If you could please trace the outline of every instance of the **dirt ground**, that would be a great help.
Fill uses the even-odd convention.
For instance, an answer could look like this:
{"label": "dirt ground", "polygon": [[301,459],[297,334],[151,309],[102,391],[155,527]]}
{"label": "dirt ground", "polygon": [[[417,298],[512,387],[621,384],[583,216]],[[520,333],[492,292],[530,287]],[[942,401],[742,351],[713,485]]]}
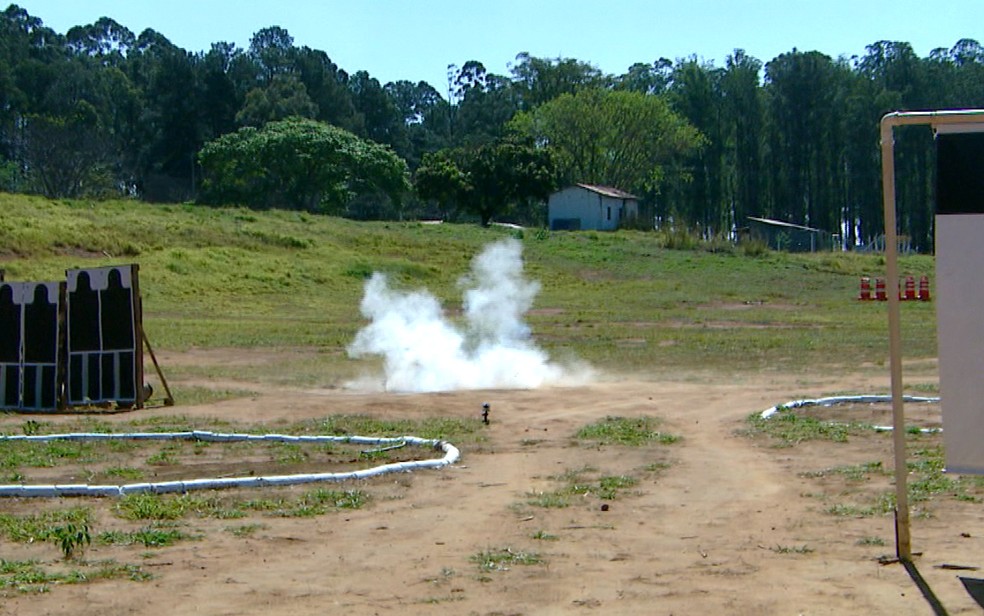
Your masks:
{"label": "dirt ground", "polygon": [[[150,582],[106,581],[55,586],[46,594],[12,595],[0,600],[0,613],[13,615],[198,614],[478,614],[933,614],[933,610],[904,567],[877,560],[896,551],[891,516],[858,517],[830,515],[818,493],[836,499],[846,487],[822,476],[825,468],[878,461],[892,468],[891,435],[874,433],[842,443],[811,442],[784,449],[739,434],[748,414],[794,398],[845,393],[885,393],[889,376],[870,373],[849,377],[773,374],[736,378],[696,374],[607,377],[582,387],[424,394],[358,393],[342,389],[292,390],[238,383],[261,394],[202,406],[136,411],[143,414],[184,414],[233,419],[238,422],[317,418],[339,413],[392,417],[477,416],[486,401],[492,410],[485,443],[463,448],[460,462],[446,469],[382,477],[359,485],[374,497],[366,508],[306,518],[255,517],[263,528],[246,538],[222,531],[228,520],[193,520],[205,537],[144,553],[94,545],[85,552],[88,559],[128,558],[154,575]],[[980,504],[941,499],[913,514],[912,541],[919,573],[950,615],[982,613],[958,577],[984,578],[980,571],[952,567],[984,567],[984,512]],[[660,417],[663,430],[681,436],[679,443],[638,447],[588,445],[571,439],[577,429],[607,416]],[[565,508],[530,507],[529,495],[558,489],[557,475],[589,467],[604,475],[630,474],[640,481],[608,502],[586,495]],[[539,562],[484,570],[472,559],[483,552],[507,549],[515,553],[537,553]],[[34,502],[0,503],[0,507],[41,507]],[[107,509],[111,505],[90,499],[86,504]],[[7,544],[1,550],[14,556],[19,548]],[[133,419],[124,413],[108,421]],[[931,416],[937,409],[913,411]],[[50,560],[61,557],[53,545]]]}

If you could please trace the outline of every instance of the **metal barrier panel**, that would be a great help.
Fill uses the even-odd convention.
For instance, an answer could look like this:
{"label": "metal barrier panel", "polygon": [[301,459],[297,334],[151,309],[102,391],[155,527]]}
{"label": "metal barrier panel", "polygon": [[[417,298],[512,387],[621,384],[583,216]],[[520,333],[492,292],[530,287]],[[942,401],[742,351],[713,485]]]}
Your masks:
{"label": "metal barrier panel", "polygon": [[0,402],[4,408],[22,410],[56,410],[59,405],[59,364],[60,313],[62,300],[61,282],[5,282],[0,285]]}
{"label": "metal barrier panel", "polygon": [[67,395],[69,405],[80,405],[110,403],[126,406],[138,403],[138,384],[140,379],[141,347],[137,326],[139,314],[136,265],[67,270]]}

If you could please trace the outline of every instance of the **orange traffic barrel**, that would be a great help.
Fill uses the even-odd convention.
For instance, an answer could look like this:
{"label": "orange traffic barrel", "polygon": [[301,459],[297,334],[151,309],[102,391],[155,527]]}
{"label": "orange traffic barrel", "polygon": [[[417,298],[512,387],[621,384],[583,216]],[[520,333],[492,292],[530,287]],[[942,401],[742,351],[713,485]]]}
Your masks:
{"label": "orange traffic barrel", "polygon": [[907,276],[905,280],[905,291],[904,300],[917,300],[916,292],[915,281],[913,276]]}
{"label": "orange traffic barrel", "polygon": [[920,279],[919,285],[918,298],[921,301],[931,301],[929,286],[929,281],[928,276],[923,275]]}
{"label": "orange traffic barrel", "polygon": [[873,300],[871,292],[871,287],[870,278],[866,276],[860,278],[860,291],[859,295],[858,300],[863,301],[869,301]]}

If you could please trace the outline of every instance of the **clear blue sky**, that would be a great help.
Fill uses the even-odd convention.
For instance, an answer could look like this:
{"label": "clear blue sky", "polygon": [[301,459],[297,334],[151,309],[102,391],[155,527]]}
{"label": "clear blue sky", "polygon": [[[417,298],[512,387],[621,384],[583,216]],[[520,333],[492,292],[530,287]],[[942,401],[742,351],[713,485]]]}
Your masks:
{"label": "clear blue sky", "polygon": [[606,73],[621,74],[634,62],[651,62],[661,57],[676,59],[693,55],[721,66],[726,56],[738,47],[764,62],[792,49],[821,51],[833,57],[863,55],[867,44],[880,40],[907,41],[921,57],[938,47],[951,47],[962,37],[984,42],[984,0],[432,0],[22,0],[15,2],[59,33],[107,15],[137,34],[150,27],[188,51],[207,51],[213,42],[228,41],[245,49],[256,30],[275,25],[288,29],[296,45],[322,50],[342,69],[350,73],[365,69],[382,83],[398,80],[426,81],[443,93],[446,88],[447,66],[477,59],[491,72],[506,75],[517,54],[527,50],[532,56],[573,58],[588,62]]}

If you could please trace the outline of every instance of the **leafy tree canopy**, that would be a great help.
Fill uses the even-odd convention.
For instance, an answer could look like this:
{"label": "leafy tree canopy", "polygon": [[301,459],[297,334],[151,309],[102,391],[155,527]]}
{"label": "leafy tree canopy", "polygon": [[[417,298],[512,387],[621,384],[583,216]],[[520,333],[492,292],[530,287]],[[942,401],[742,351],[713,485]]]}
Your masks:
{"label": "leafy tree canopy", "polygon": [[564,94],[546,103],[534,111],[520,113],[510,122],[510,128],[519,134],[555,149],[559,154],[561,176],[565,183],[581,182],[614,186],[628,191],[647,192],[658,188],[669,162],[703,145],[703,137],[693,126],[672,110],[663,98],[637,92],[586,89],[573,94]]}
{"label": "leafy tree canopy", "polygon": [[544,223],[528,211],[531,202],[543,202],[556,187],[556,165],[550,150],[508,140],[501,140],[472,148],[448,149],[426,155],[417,171],[415,184],[418,195],[426,199],[433,199],[453,209],[456,204],[479,217],[482,225],[487,226],[494,218],[513,213],[520,219],[540,224]]}
{"label": "leafy tree canopy", "polygon": [[243,204],[253,207],[283,207],[314,212],[336,212],[343,208],[355,195],[378,192],[396,202],[409,187],[406,164],[386,147],[361,139],[345,130],[312,120],[294,117],[266,124],[263,128],[246,127],[210,142],[202,149],[199,159],[206,175],[203,188],[203,201],[224,204]]}

